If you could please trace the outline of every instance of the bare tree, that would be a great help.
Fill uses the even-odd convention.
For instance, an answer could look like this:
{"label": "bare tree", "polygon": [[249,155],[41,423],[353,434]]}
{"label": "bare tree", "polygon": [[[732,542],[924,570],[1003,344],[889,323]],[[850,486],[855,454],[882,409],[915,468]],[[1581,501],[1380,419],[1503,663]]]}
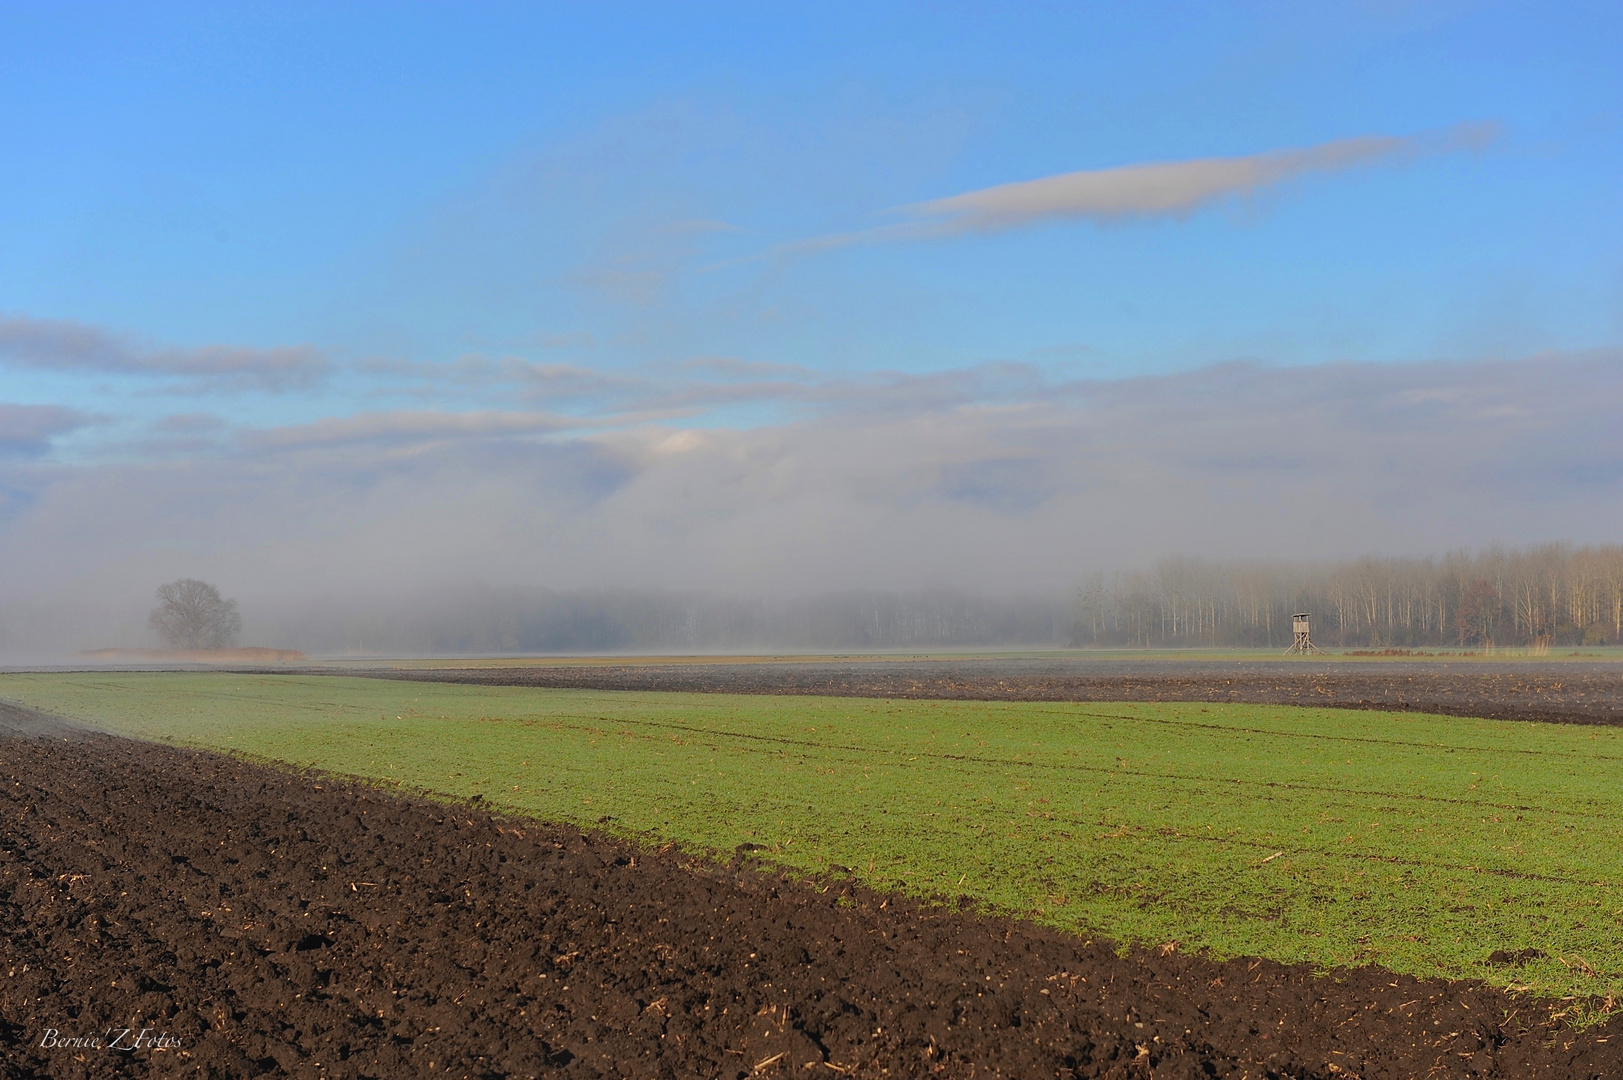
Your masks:
{"label": "bare tree", "polygon": [[223,599],[215,586],[195,579],[181,579],[159,587],[156,594],[160,604],[150,614],[149,623],[171,647],[183,649],[207,649],[228,647],[233,644],[242,625],[236,601]]}

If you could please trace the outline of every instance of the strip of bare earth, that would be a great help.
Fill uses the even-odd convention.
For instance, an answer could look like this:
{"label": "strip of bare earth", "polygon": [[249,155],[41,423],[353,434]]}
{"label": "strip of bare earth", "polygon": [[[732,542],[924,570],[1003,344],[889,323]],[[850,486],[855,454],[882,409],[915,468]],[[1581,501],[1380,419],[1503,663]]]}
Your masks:
{"label": "strip of bare earth", "polygon": [[1558,664],[1531,662],[1369,662],[1167,661],[1129,663],[1065,658],[974,658],[961,660],[863,660],[719,663],[555,663],[501,667],[441,666],[300,669],[302,673],[325,673],[407,680],[559,688],[1012,701],[1184,701],[1277,704],[1416,712],[1495,719],[1623,726],[1623,665],[1611,662]]}
{"label": "strip of bare earth", "polygon": [[[1261,960],[1210,961],[1166,947],[1120,956],[1106,943],[870,893],[836,880],[808,887],[736,862],[724,867],[669,849],[651,852],[578,829],[496,819],[471,807],[434,804],[206,753],[83,733],[23,732],[8,711],[0,741],[0,920],[4,927],[0,1049],[8,1075],[404,1076],[443,1072],[461,1076],[918,1076],[1237,1077],[1597,1077],[1623,1074],[1617,1022],[1577,1033],[1545,1003],[1477,984],[1416,980],[1365,967],[1322,975]],[[62,1049],[60,1040],[136,1027],[170,1039],[161,1049]]]}

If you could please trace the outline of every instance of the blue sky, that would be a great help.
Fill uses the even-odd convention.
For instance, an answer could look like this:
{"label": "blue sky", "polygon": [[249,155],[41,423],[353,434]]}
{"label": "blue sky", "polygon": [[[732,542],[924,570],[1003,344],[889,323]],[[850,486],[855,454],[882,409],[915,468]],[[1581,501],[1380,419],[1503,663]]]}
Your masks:
{"label": "blue sky", "polygon": [[[798,11],[726,6],[6,5],[0,93],[5,169],[0,174],[0,300],[9,313],[87,323],[159,347],[314,345],[337,360],[448,361],[475,351],[620,369],[718,356],[829,369],[927,371],[1011,358],[1111,375],[1165,371],[1242,358],[1282,364],[1504,355],[1615,344],[1623,330],[1623,217],[1614,210],[1623,148],[1622,19],[1614,5],[1125,5],[1084,10],[815,5]],[[1189,213],[1113,224],[1074,219],[1007,231],[780,256],[783,245],[896,221],[896,208],[1005,183],[1088,169],[1264,153],[1361,136],[1418,136],[1466,123],[1498,126],[1488,146],[1297,180]],[[315,397],[221,403],[243,417],[292,418],[356,404],[392,388],[337,378]],[[14,398],[106,392],[33,374]]]}
{"label": "blue sky", "polygon": [[[1222,370],[1300,368],[1410,371],[1433,394],[1438,362],[1462,388],[1496,364],[1612,364],[1623,340],[1623,10],[1612,4],[1370,3],[1343,4],[899,5],[460,5],[0,4],[0,411],[0,543],[51,543],[40,513],[99,475],[167,477],[166,469],[237,469],[235,484],[271,484],[302,521],[321,517],[308,463],[272,465],[265,447],[327,446],[322,467],[376,493],[386,471],[356,446],[427,458],[476,437],[499,472],[534,450],[604,460],[564,486],[611,500],[648,466],[638,450],[680,437],[799,439],[812,463],[856,426],[1096,402],[1139,386],[1175,396]],[[1484,496],[1479,515],[1419,533],[1376,515],[1347,542],[1389,550],[1516,537],[1521,507]],[[242,546],[224,537],[211,549],[154,525],[142,543],[164,567]],[[1587,488],[1547,528],[1581,540],[1610,535]],[[1024,446],[992,459],[1049,474],[1082,467]],[[1596,461],[1556,463],[1607,477],[1613,449],[1602,437]],[[107,548],[63,573],[94,576],[116,558]],[[947,576],[980,557],[967,551],[934,571]]]}

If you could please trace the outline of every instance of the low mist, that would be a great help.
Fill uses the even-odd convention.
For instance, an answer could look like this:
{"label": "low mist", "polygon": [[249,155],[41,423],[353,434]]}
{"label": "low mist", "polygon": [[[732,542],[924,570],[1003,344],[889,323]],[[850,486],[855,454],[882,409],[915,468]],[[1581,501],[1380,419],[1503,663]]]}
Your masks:
{"label": "low mist", "polygon": [[[1275,626],[1219,620],[1216,634],[1188,634],[1180,600],[1165,635],[1142,609],[1161,588],[1114,586],[1178,557],[1223,567],[1335,567],[1371,554],[1421,560],[1464,547],[1539,545],[1557,537],[1598,548],[1623,537],[1623,428],[1615,423],[1623,360],[1611,352],[1465,364],[1334,364],[1283,370],[1236,364],[1159,377],[1062,383],[1002,378],[994,395],[984,374],[897,380],[803,405],[799,415],[751,427],[628,426],[582,432],[533,430],[515,414],[390,414],[235,433],[225,427],[183,452],[62,461],[43,453],[9,466],[0,499],[0,651],[8,663],[70,657],[83,649],[156,645],[146,625],[157,585],[186,577],[205,580],[242,605],[242,643],[323,652],[408,653],[931,648],[1126,643],[1278,642]],[[1333,593],[1276,586],[1269,605],[1332,607]],[[1090,628],[1077,638],[1078,598],[1089,591]],[[1452,634],[1444,611],[1422,637],[1440,642]],[[1227,584],[1210,590],[1224,604],[1243,604]]]}
{"label": "low mist", "polygon": [[[1368,558],[1330,563],[1221,562],[1167,558],[1148,570],[1089,575],[1067,590],[1000,597],[939,590],[895,592],[853,590],[777,598],[636,589],[463,588],[413,591],[360,603],[331,600],[292,605],[266,598],[244,609],[243,645],[298,649],[314,656],[440,656],[598,653],[743,653],[1025,648],[1282,647],[1290,642],[1292,613],[1310,611],[1319,644],[1376,649],[1519,647],[1541,649],[1623,644],[1623,546],[1587,547],[1553,544],[1419,558]],[[161,646],[146,621],[147,610],[87,607],[12,611],[0,642],[9,663],[75,663],[80,648]]]}

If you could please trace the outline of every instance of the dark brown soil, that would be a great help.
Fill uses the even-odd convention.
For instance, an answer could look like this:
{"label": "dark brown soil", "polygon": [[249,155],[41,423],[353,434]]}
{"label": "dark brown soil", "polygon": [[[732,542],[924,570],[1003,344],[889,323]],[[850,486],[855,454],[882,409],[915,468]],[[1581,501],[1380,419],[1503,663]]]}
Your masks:
{"label": "dark brown soil", "polygon": [[[1028,925],[854,891],[847,883],[795,884],[743,862],[724,867],[564,828],[498,820],[474,809],[419,802],[219,756],[71,731],[0,709],[0,919],[5,931],[0,967],[0,1063],[6,1076],[657,1077],[1123,1077],[1187,1080],[1208,1077],[1597,1077],[1623,1075],[1623,1040],[1617,1024],[1579,1034],[1549,1019],[1553,1007],[1478,985],[1419,981],[1365,968],[1324,976],[1259,960],[1220,963],[1159,949],[1119,958],[1111,948]],[[161,1050],[108,1048],[124,1029],[169,1041]],[[98,1046],[41,1046],[53,1038],[102,1040]]]}
{"label": "dark brown soil", "polygon": [[1360,708],[1547,722],[1623,725],[1623,666],[1615,663],[1420,662],[1364,661],[1194,662],[1173,660],[1132,663],[1083,659],[992,659],[955,660],[868,659],[818,662],[648,663],[380,670],[367,668],[343,673],[391,678],[542,687],[990,700],[1086,701],[1225,701]]}

